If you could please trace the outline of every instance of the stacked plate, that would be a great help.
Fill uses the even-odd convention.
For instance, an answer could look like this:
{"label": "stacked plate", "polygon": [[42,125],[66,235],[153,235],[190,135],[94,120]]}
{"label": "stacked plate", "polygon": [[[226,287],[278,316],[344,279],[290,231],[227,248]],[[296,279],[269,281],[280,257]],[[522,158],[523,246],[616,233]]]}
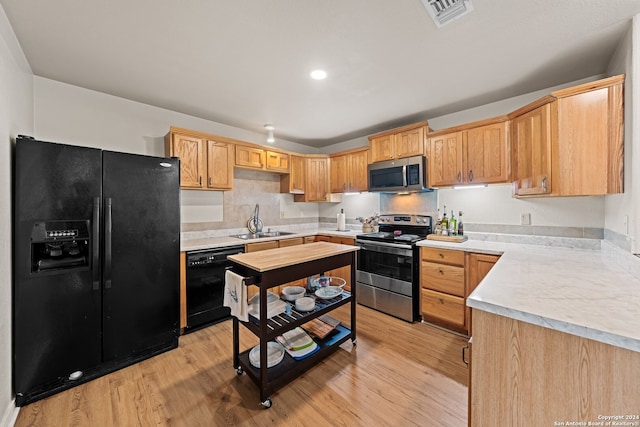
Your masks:
{"label": "stacked plate", "polygon": [[[270,318],[282,313],[285,312],[287,304],[278,297],[278,295],[272,292],[267,292],[267,318]],[[260,293],[252,296],[249,300],[248,312],[253,316],[259,319],[260,317]]]}
{"label": "stacked plate", "polygon": [[[269,368],[278,364],[283,360],[284,356],[284,349],[282,345],[276,342],[271,341],[267,343],[267,367]],[[260,345],[256,345],[258,346],[253,347],[249,353],[249,360],[252,366],[260,369]]]}

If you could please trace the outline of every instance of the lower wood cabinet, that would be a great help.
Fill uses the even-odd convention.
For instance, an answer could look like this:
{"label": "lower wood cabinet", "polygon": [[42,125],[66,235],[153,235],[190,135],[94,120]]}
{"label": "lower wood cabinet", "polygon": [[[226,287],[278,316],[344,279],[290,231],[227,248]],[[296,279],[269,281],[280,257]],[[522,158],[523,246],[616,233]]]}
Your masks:
{"label": "lower wood cabinet", "polygon": [[433,291],[428,289],[422,288],[421,293],[421,308],[423,315],[431,319],[435,319],[458,328],[465,328],[465,303],[464,298],[451,295],[446,293]]}
{"label": "lower wood cabinet", "polygon": [[424,320],[466,334],[470,334],[471,328],[471,312],[466,306],[465,300],[499,259],[499,255],[472,253],[456,250],[422,247],[420,253],[420,260],[421,312]]}
{"label": "lower wood cabinet", "polygon": [[640,370],[640,352],[634,351],[490,313],[473,309],[472,361],[470,372],[470,386],[469,425],[474,427],[499,426],[617,425],[610,423],[597,424],[603,415],[622,415],[618,425],[638,425],[640,412],[638,374]]}

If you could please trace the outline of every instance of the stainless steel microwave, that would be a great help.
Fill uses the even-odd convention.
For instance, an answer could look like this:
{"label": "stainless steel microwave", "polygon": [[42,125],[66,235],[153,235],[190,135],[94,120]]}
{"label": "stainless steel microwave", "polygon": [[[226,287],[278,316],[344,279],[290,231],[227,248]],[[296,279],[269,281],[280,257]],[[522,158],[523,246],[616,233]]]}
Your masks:
{"label": "stainless steel microwave", "polygon": [[427,180],[426,157],[422,156],[415,156],[413,157],[379,162],[368,165],[368,188],[370,192],[401,192],[432,191],[428,187]]}

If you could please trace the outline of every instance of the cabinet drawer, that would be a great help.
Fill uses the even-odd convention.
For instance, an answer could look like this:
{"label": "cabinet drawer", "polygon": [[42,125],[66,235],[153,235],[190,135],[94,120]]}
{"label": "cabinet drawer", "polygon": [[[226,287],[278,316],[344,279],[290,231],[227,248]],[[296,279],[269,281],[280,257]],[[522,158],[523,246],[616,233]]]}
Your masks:
{"label": "cabinet drawer", "polygon": [[279,240],[279,247],[285,247],[297,245],[300,245],[304,243],[304,241],[302,237],[299,237],[295,238],[283,239]]}
{"label": "cabinet drawer", "polygon": [[464,327],[465,317],[465,309],[464,298],[449,295],[444,293],[423,289],[421,290],[421,308],[423,316],[443,321],[459,327]]}
{"label": "cabinet drawer", "polygon": [[431,261],[439,263],[443,263],[455,265],[464,266],[464,252],[462,251],[442,249],[435,248],[423,247],[421,250],[421,259],[425,261]]}
{"label": "cabinet drawer", "polygon": [[272,241],[260,242],[246,244],[245,247],[245,252],[249,253],[250,252],[255,252],[269,249],[273,249],[278,247],[278,243],[277,239]]}
{"label": "cabinet drawer", "polygon": [[464,297],[465,288],[464,284],[465,272],[463,267],[454,266],[423,261],[421,264],[421,287],[443,292],[461,297]]}

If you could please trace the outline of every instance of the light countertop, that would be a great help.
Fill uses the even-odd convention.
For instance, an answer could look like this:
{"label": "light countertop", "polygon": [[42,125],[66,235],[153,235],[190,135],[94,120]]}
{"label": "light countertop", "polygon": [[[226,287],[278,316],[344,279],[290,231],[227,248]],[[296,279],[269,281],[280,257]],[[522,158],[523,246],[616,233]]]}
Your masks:
{"label": "light countertop", "polygon": [[559,247],[551,245],[528,245],[471,239],[461,243],[454,243],[426,240],[417,244],[424,246],[501,255],[500,259],[466,301],[470,307],[620,347],[640,352],[640,259],[605,241],[601,241],[600,249],[594,250]]}
{"label": "light countertop", "polygon": [[[244,240],[226,235],[221,236],[209,235],[205,232],[201,233],[190,233],[196,237],[188,239],[181,239],[181,251],[190,251],[219,248],[232,246],[243,245],[248,243],[261,242],[273,240],[279,240],[291,238],[311,236],[318,234],[333,236],[355,238],[355,235],[362,234],[362,230],[337,231],[339,230],[318,228],[301,231],[282,236],[253,239]],[[241,234],[241,232],[236,233],[228,232],[229,235],[234,234]]]}

